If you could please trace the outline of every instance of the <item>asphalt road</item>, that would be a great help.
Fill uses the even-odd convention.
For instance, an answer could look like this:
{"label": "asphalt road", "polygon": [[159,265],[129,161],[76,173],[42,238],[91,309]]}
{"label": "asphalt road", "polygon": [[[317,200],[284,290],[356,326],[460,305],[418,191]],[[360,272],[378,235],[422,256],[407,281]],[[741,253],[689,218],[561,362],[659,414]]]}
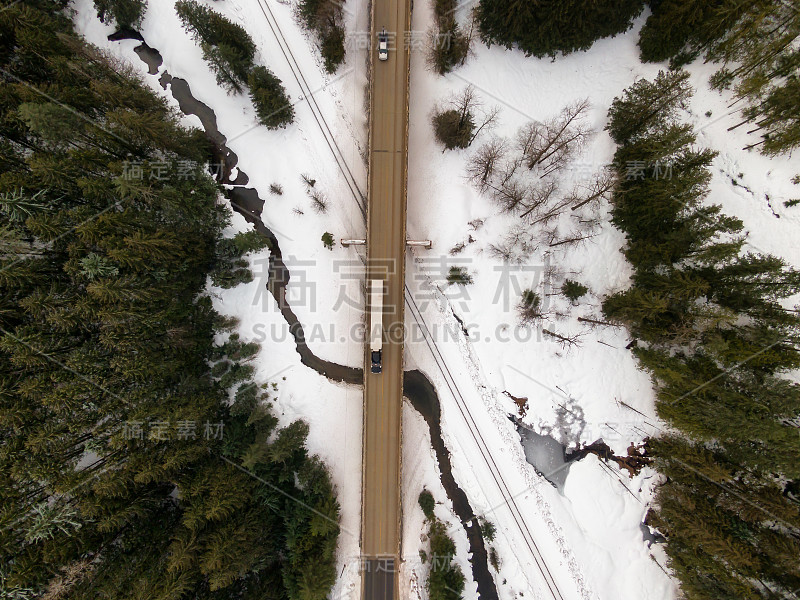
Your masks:
{"label": "asphalt road", "polygon": [[[410,0],[372,0],[372,37],[373,47],[370,102],[370,153],[368,187],[368,218],[367,239],[368,277],[385,280],[384,315],[383,373],[370,374],[368,344],[365,349],[362,509],[363,599],[368,600],[392,600],[398,596],[398,585],[395,565],[399,565],[401,508],[400,499],[402,377],[403,373],[403,338],[406,219],[406,191],[409,58],[404,33],[410,29]],[[384,28],[390,34],[389,59],[379,62],[377,54],[377,33]]]}

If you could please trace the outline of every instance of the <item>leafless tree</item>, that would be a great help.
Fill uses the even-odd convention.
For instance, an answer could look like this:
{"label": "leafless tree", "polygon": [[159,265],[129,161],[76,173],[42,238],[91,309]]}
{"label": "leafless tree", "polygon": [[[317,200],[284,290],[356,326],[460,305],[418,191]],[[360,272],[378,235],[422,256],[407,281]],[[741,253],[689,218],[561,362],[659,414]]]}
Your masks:
{"label": "leafless tree", "polygon": [[591,318],[583,317],[579,317],[576,319],[580,322],[589,323],[591,327],[598,326],[604,326],[621,327],[622,325],[615,323],[608,322],[608,321]]}
{"label": "leafless tree", "polygon": [[477,11],[475,8],[470,14],[466,30],[464,43],[466,44],[466,51],[463,55],[460,64],[462,66],[464,65],[468,57],[474,55],[473,43],[479,31]]}
{"label": "leafless tree", "polygon": [[593,211],[587,214],[575,214],[571,215],[576,219],[578,226],[583,232],[596,233],[603,223],[603,218],[598,211]]}
{"label": "leafless tree", "polygon": [[451,107],[460,113],[460,122],[464,123],[470,114],[474,120],[475,129],[470,140],[470,145],[482,130],[495,124],[500,112],[497,106],[484,109],[484,104],[478,96],[475,87],[470,84],[463,89],[460,93],[454,96],[450,102]]}
{"label": "leafless tree", "polygon": [[541,123],[531,123],[523,127],[517,135],[517,145],[529,169],[537,168],[545,176],[565,167],[570,158],[582,148],[588,139],[591,130],[582,120],[589,107],[588,99],[567,105],[558,116]]}
{"label": "leafless tree", "polygon": [[318,190],[313,190],[308,194],[312,201],[312,207],[316,213],[325,213],[328,207],[328,203],[323,193]]}
{"label": "leafless tree", "polygon": [[500,108],[494,105],[481,114],[481,123],[476,127],[475,131],[470,140],[470,145],[475,140],[482,130],[486,128],[492,128],[496,125],[500,112]]}
{"label": "leafless tree", "polygon": [[532,121],[523,126],[517,133],[516,140],[518,149],[522,156],[526,157],[531,155],[536,149],[545,145],[547,136],[547,124],[537,121]]}
{"label": "leafless tree", "polygon": [[572,198],[575,202],[571,209],[574,211],[586,205],[591,205],[599,202],[605,198],[606,200],[617,184],[617,177],[610,169],[606,168],[595,174],[591,182],[585,186],[583,190],[574,189]]}
{"label": "leafless tree", "polygon": [[531,230],[522,224],[517,224],[508,231],[505,237],[508,241],[511,241],[527,252],[533,252],[536,248],[536,244],[533,239]]}
{"label": "leafless tree", "polygon": [[504,161],[501,168],[498,169],[497,174],[497,180],[496,184],[499,188],[505,185],[516,176],[522,164],[522,159],[518,157],[516,158],[512,158]]}
{"label": "leafless tree", "polygon": [[562,198],[554,204],[550,205],[544,210],[539,213],[534,219],[530,221],[530,225],[545,224],[559,217],[570,204],[570,198]]}
{"label": "leafless tree", "polygon": [[554,281],[561,278],[563,276],[563,272],[557,262],[550,260],[544,265],[543,276],[543,280],[550,284]]}
{"label": "leafless tree", "polygon": [[470,84],[465,87],[462,91],[451,98],[450,102],[450,106],[459,112],[462,121],[466,119],[467,115],[472,113],[472,111],[481,107],[481,102],[476,93],[476,90],[474,86]]}
{"label": "leafless tree", "polygon": [[511,228],[500,243],[496,244],[490,244],[488,249],[489,253],[493,258],[515,264],[523,264],[538,247],[531,237],[530,232],[526,227],[516,226]]}
{"label": "leafless tree", "polygon": [[316,180],[312,179],[310,175],[303,173],[302,175],[301,173],[301,178],[305,184],[309,187],[313,188],[315,186]]}
{"label": "leafless tree", "polygon": [[583,333],[563,335],[547,329],[543,328],[541,333],[553,338],[563,347],[580,346]]}
{"label": "leafless tree", "polygon": [[511,259],[517,256],[513,245],[505,241],[496,244],[494,243],[489,244],[488,249],[489,256],[494,259],[506,262],[515,262]]}
{"label": "leafless tree", "polygon": [[540,233],[540,239],[545,246],[550,246],[559,239],[559,228],[557,224],[556,225],[542,229]]}
{"label": "leafless tree", "polygon": [[579,230],[570,232],[564,237],[560,239],[553,239],[549,244],[550,247],[571,246],[580,244],[594,237],[598,234],[592,231],[581,231]]}
{"label": "leafless tree", "polygon": [[520,217],[531,225],[541,223],[546,223],[556,218],[569,205],[569,201],[563,198],[553,204],[551,202],[558,189],[557,183],[553,180],[545,180],[538,183],[526,199],[525,209],[521,212]]}
{"label": "leafless tree", "polygon": [[490,244],[488,250],[490,256],[496,260],[513,264],[524,264],[528,259],[530,254],[526,251],[527,247],[523,245],[516,245],[506,239],[498,244]]}
{"label": "leafless tree", "polygon": [[502,162],[508,149],[508,143],[504,138],[492,137],[491,139],[480,146],[477,151],[469,157],[467,165],[467,178],[480,192],[484,192],[491,186],[497,171],[502,166]]}
{"label": "leafless tree", "polygon": [[466,242],[459,242],[452,247],[449,252],[450,255],[456,255],[462,252],[466,246]]}
{"label": "leafless tree", "polygon": [[491,197],[500,207],[504,212],[515,213],[521,210],[525,210],[526,205],[530,202],[530,197],[532,192],[530,184],[519,179],[510,179],[504,183],[499,187],[491,186]]}
{"label": "leafless tree", "polygon": [[432,120],[437,139],[448,149],[459,148],[468,148],[481,131],[495,123],[500,110],[496,107],[485,110],[482,102],[477,95],[475,89],[472,85],[468,85],[459,93],[452,96],[445,102],[436,106],[433,111]]}

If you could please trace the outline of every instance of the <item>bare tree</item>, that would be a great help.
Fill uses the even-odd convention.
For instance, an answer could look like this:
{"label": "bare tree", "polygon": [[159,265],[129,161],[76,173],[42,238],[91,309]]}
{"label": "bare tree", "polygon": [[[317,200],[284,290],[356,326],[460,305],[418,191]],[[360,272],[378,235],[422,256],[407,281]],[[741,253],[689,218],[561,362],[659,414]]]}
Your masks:
{"label": "bare tree", "polygon": [[596,319],[584,317],[579,317],[576,319],[580,322],[588,323],[592,326],[603,326],[622,327],[622,325],[617,323],[612,323],[607,321]]}
{"label": "bare tree", "polygon": [[562,198],[557,202],[549,206],[544,210],[539,212],[533,219],[528,222],[532,225],[544,224],[549,222],[554,219],[558,218],[569,205],[571,202],[569,198]]}
{"label": "bare tree", "polygon": [[310,175],[303,173],[302,175],[301,173],[301,178],[305,184],[309,187],[313,188],[315,186],[316,180],[312,179]]}
{"label": "bare tree", "polygon": [[563,239],[553,239],[548,246],[553,247],[557,247],[567,245],[571,246],[580,244],[583,242],[596,236],[596,232],[588,231],[590,232],[580,231],[574,231],[569,233]]}
{"label": "bare tree", "polygon": [[506,240],[512,242],[520,248],[527,252],[533,252],[536,248],[537,245],[534,241],[530,229],[521,224],[517,224],[508,231],[505,237]]}
{"label": "bare tree", "polygon": [[571,215],[576,219],[579,229],[585,232],[596,233],[603,223],[603,218],[598,211],[592,211],[591,213],[579,215],[575,214]]}
{"label": "bare tree", "polygon": [[477,96],[473,86],[469,85],[442,105],[438,105],[433,111],[432,122],[437,139],[444,145],[445,149],[466,148],[470,145],[479,131],[491,123],[496,117],[496,112],[492,111],[483,119],[480,125],[476,124],[478,120],[476,116],[480,111],[482,104]]}
{"label": "bare tree", "polygon": [[588,204],[591,205],[607,198],[617,185],[618,180],[614,172],[605,167],[603,170],[595,174],[592,180],[582,191],[574,190],[572,198],[576,203],[572,206],[571,210],[576,210]]}
{"label": "bare tree", "polygon": [[478,33],[478,26],[477,5],[470,14],[466,33],[464,34],[466,47],[466,51],[463,55],[460,64],[462,66],[466,63],[467,58],[474,55],[473,43]]}
{"label": "bare tree", "polygon": [[520,226],[516,226],[511,228],[500,243],[496,244],[490,244],[488,249],[489,253],[493,258],[515,264],[523,264],[537,248],[537,246],[532,238],[528,229]]}
{"label": "bare tree", "polygon": [[558,116],[541,123],[531,123],[521,129],[517,137],[518,146],[529,169],[538,168],[544,176],[564,167],[567,161],[584,146],[591,132],[590,127],[581,121],[589,107],[588,99],[566,106]]}
{"label": "bare tree", "polygon": [[490,140],[481,145],[479,149],[469,157],[467,165],[467,178],[481,193],[485,192],[488,187],[490,187],[498,169],[499,169],[508,149],[508,143],[504,138],[492,137]]}
{"label": "bare tree", "polygon": [[541,232],[540,238],[545,245],[550,246],[559,239],[559,228],[557,224],[555,226],[549,227],[544,228]]}
{"label": "bare tree", "polygon": [[490,256],[494,259],[512,264],[523,264],[528,260],[529,254],[526,250],[528,246],[522,245],[516,245],[508,240],[504,240],[498,244],[490,244],[488,250]]}
{"label": "bare tree", "polygon": [[570,203],[564,199],[549,206],[548,205],[559,187],[554,180],[545,180],[538,183],[526,199],[525,210],[519,215],[530,224],[546,223],[558,216],[565,207]]}
{"label": "bare tree", "polygon": [[459,242],[452,247],[449,252],[450,255],[456,255],[462,252],[466,246],[466,242]]}
{"label": "bare tree", "polygon": [[511,179],[502,184],[501,187],[491,186],[492,190],[492,198],[501,208],[505,212],[513,213],[525,209],[526,203],[531,195],[530,184],[517,179]]}
{"label": "bare tree", "polygon": [[523,157],[527,157],[533,153],[535,149],[545,145],[546,139],[547,126],[543,123],[538,121],[533,121],[523,126],[517,133],[516,140],[518,149]]}
{"label": "bare tree", "polygon": [[324,194],[318,190],[313,190],[308,194],[312,201],[312,207],[316,213],[324,213],[327,211],[328,205],[327,199],[326,199]]}
{"label": "bare tree", "polygon": [[547,329],[543,327],[542,333],[551,337],[558,341],[559,344],[564,347],[580,346],[583,333],[563,335]]}
{"label": "bare tree", "polygon": [[544,285],[549,289],[554,289],[554,282],[563,280],[564,275],[564,271],[557,262],[548,259],[545,263],[542,276]]}
{"label": "bare tree", "polygon": [[497,185],[501,187],[516,176],[520,167],[522,166],[522,161],[520,157],[504,161],[502,168],[497,171]]}
{"label": "bare tree", "polygon": [[486,111],[481,116],[481,123],[477,127],[470,141],[470,145],[475,140],[482,130],[488,127],[493,128],[496,124],[501,109],[497,106],[493,106]]}
{"label": "bare tree", "polygon": [[[466,87],[450,101],[451,107],[459,113],[459,125],[462,127],[471,119],[474,126],[468,145],[472,143],[477,136],[482,130],[495,124],[500,112],[499,107],[495,106],[485,110],[483,103],[477,95],[475,87],[471,84]],[[476,118],[479,113],[480,119]]]}
{"label": "bare tree", "polygon": [[490,257],[504,262],[516,262],[511,259],[516,257],[515,249],[513,245],[505,241],[496,244],[490,243],[488,247],[488,252]]}
{"label": "bare tree", "polygon": [[472,114],[472,111],[481,107],[481,103],[478,97],[477,98],[475,87],[470,84],[463,89],[460,93],[455,95],[451,100],[450,103],[453,109],[459,111],[461,122],[464,122],[468,115]]}

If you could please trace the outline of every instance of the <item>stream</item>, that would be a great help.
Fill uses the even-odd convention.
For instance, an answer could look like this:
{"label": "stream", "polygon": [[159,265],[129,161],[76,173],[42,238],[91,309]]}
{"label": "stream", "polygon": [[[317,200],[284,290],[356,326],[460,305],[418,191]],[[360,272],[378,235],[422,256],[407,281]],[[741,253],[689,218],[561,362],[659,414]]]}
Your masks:
{"label": "stream", "polygon": [[[238,162],[238,156],[226,146],[227,138],[218,130],[215,111],[192,95],[188,82],[163,71],[159,79],[160,84],[166,91],[167,85],[184,114],[198,116],[207,137],[212,144],[215,158],[224,167],[218,176],[220,183],[235,186],[224,191],[233,208],[269,240],[270,256],[267,288],[277,303],[280,311],[289,326],[302,363],[332,381],[363,386],[363,369],[341,365],[317,357],[306,344],[303,327],[286,299],[286,289],[291,275],[283,260],[278,238],[260,219],[265,202],[258,195],[257,190],[245,187],[249,179],[240,168],[232,181],[231,175]],[[432,445],[438,462],[441,482],[457,516],[465,529],[469,543],[470,563],[481,600],[497,600],[498,596],[494,580],[489,570],[487,549],[475,515],[466,495],[453,477],[449,453],[441,436],[439,399],[434,386],[422,372],[415,370],[404,372],[404,394],[428,425]],[[132,38],[142,43],[133,50],[146,65],[151,75],[157,75],[164,60],[157,50],[147,45],[140,33],[130,30],[122,30],[108,37],[111,42]]]}
{"label": "stream", "polygon": [[438,463],[441,482],[453,506],[454,511],[460,520],[466,532],[469,543],[470,559],[474,579],[477,583],[479,597],[483,600],[496,600],[498,596],[494,581],[488,567],[488,556],[486,546],[475,514],[464,492],[458,485],[453,476],[450,460],[450,454],[445,445],[441,433],[441,413],[439,400],[435,389],[428,378],[420,371],[413,370],[404,372],[404,393],[414,407],[423,417],[429,428],[431,441]]}

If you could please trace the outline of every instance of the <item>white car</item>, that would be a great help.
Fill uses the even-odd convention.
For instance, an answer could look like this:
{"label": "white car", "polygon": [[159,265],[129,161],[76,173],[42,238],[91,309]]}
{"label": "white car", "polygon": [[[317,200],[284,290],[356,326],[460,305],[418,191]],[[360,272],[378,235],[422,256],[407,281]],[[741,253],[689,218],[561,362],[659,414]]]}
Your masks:
{"label": "white car", "polygon": [[379,60],[384,61],[388,59],[388,35],[386,32],[385,27],[378,35],[378,48]]}

